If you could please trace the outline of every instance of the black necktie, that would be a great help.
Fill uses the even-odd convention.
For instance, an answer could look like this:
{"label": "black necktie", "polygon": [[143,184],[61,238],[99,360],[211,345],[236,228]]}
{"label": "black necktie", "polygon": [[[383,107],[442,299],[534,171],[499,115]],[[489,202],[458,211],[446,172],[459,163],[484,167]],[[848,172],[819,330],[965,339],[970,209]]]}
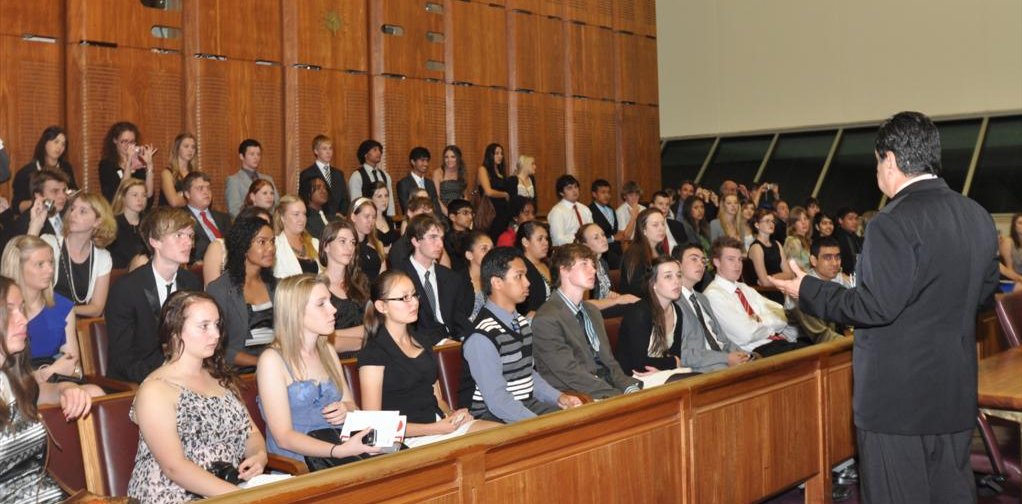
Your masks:
{"label": "black necktie", "polygon": [[165,304],[168,299],[172,293],[173,283],[168,283],[165,285],[166,289],[166,296],[164,302]]}
{"label": "black necktie", "polygon": [[437,316],[438,310],[435,291],[430,281],[430,272],[428,269],[424,275],[424,288],[427,299],[430,305],[430,309],[434,312],[434,316],[439,322],[439,317]]}
{"label": "black necktie", "polygon": [[698,319],[704,331],[704,336],[711,350],[715,351],[719,351],[721,350],[719,345],[715,339],[711,334],[706,324],[704,316],[694,292],[689,298],[693,306]]}

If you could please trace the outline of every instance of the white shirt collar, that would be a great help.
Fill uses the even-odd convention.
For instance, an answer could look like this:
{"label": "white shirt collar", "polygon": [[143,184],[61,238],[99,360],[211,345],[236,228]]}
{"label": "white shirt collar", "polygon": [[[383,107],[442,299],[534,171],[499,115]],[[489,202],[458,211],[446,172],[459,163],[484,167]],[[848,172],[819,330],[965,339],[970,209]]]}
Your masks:
{"label": "white shirt collar", "polygon": [[363,166],[367,171],[368,173],[372,174],[374,170],[376,170],[378,169],[366,163],[364,163]]}
{"label": "white shirt collar", "polygon": [[331,165],[324,163],[317,159],[315,162],[317,166],[321,171],[326,168],[327,168]]}
{"label": "white shirt collar", "polygon": [[896,195],[898,194],[907,187],[913,184],[921,181],[934,179],[938,178],[936,174],[923,174],[912,178],[902,183],[896,190],[894,194]]}
{"label": "white shirt collar", "polygon": [[423,279],[425,272],[429,270],[431,278],[435,280],[435,261],[427,268],[421,265],[414,257],[410,257],[409,260],[415,269],[420,278],[420,280]]}
{"label": "white shirt collar", "polygon": [[740,288],[740,283],[730,281],[718,274],[715,277],[714,282],[718,282],[729,292],[733,292],[736,288]]}

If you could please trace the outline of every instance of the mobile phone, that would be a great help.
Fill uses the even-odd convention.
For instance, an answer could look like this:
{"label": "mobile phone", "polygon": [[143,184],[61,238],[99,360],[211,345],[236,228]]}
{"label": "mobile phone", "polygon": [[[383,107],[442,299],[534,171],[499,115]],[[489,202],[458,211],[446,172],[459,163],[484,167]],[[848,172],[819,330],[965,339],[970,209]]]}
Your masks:
{"label": "mobile phone", "polygon": [[375,429],[369,429],[369,431],[362,439],[362,443],[367,446],[375,446],[376,442],[376,435],[377,433]]}

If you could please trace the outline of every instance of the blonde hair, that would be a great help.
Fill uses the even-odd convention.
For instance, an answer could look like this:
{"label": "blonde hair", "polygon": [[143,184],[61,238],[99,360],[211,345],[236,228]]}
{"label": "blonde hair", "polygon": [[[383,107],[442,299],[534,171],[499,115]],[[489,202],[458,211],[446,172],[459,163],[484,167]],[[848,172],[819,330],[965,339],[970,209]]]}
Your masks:
{"label": "blonde hair", "polygon": [[[0,274],[14,280],[19,287],[24,287],[23,265],[28,261],[30,255],[37,250],[43,249],[48,250],[53,260],[53,249],[47,242],[36,236],[28,235],[20,235],[11,239],[5,247],[0,262]],[[40,293],[46,306],[51,308],[54,304],[53,282],[51,281]],[[56,268],[53,272],[56,276]]]}
{"label": "blonde hair", "polygon": [[134,177],[125,177],[119,185],[111,204],[111,209],[114,216],[121,215],[124,209],[124,199],[128,191],[133,187],[139,186],[144,187],[144,181]]}
{"label": "blonde hair", "polygon": [[523,154],[519,156],[517,161],[515,165],[513,176],[517,176],[521,170],[523,166],[535,161],[535,158],[531,156]]}
{"label": "blonde hair", "polygon": [[[273,214],[273,229],[275,236],[284,232],[283,217],[289,206],[298,203],[305,204],[302,200],[295,196],[290,194],[282,197],[278,205]],[[318,258],[318,251],[313,243],[311,234],[305,229],[302,229],[301,238],[306,257],[314,259]]]}
{"label": "blonde hair", "polygon": [[[181,133],[174,138],[171,149],[169,166],[175,183],[178,184],[182,181],[184,177],[180,175],[180,170],[178,162],[179,158],[179,150],[185,139],[190,139],[197,143],[197,139],[192,133]],[[185,172],[190,173],[196,171],[193,161],[189,161]]]}
{"label": "blonde hair", "polygon": [[[96,247],[104,248],[116,239],[117,229],[117,225],[111,207],[104,197],[95,193],[81,191],[71,196],[65,207],[63,219],[66,221],[74,202],[80,199],[87,203],[95,214],[99,222],[93,233],[92,240]],[[69,232],[69,226],[64,225],[62,231],[62,235],[66,238]]]}
{"label": "blonde hair", "polygon": [[728,236],[739,239],[743,238],[742,233],[743,229],[741,224],[743,220],[741,217],[742,211],[741,206],[741,202],[737,195],[733,194],[727,194],[721,200],[721,208],[723,208],[725,200],[730,197],[734,197],[738,205],[738,209],[734,216],[729,218],[723,211],[718,212],[718,218],[720,222],[723,233]]}
{"label": "blonde hair", "polygon": [[[310,301],[313,288],[317,285],[322,285],[329,290],[329,283],[326,277],[309,274],[301,274],[282,279],[277,285],[273,299],[274,311],[274,339],[270,346],[278,350],[288,367],[294,371],[296,381],[299,375],[304,376],[305,366],[301,356],[302,339],[305,310]],[[336,351],[329,342],[327,335],[320,335],[316,342],[316,352],[321,363],[339,392],[343,390],[344,380],[342,371],[336,360]]]}

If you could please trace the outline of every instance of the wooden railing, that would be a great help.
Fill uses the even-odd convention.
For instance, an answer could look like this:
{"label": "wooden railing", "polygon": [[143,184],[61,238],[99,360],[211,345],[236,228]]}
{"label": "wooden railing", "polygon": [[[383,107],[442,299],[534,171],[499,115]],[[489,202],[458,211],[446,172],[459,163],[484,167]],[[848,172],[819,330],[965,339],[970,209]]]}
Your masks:
{"label": "wooden railing", "polygon": [[831,466],[855,453],[851,417],[851,339],[797,351],[630,395],[615,398],[499,428],[215,498],[209,502],[359,502],[492,503],[512,502],[731,503],[756,502],[806,481],[806,503],[830,502]]}

